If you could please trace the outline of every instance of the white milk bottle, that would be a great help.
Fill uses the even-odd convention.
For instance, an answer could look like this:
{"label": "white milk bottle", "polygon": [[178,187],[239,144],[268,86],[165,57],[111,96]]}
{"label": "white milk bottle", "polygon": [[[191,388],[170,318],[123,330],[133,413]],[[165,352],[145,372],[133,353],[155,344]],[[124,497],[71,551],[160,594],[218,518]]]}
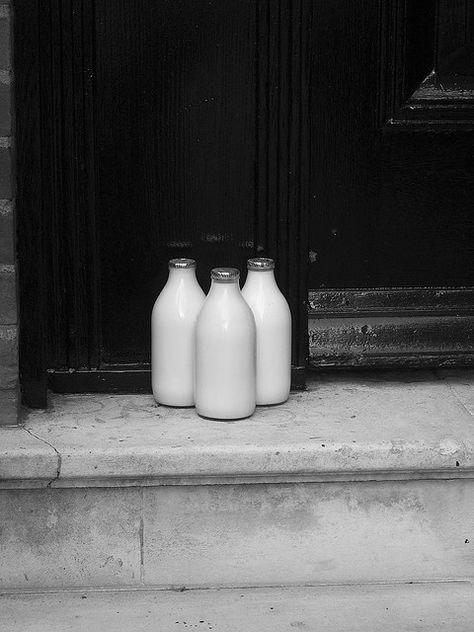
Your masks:
{"label": "white milk bottle", "polygon": [[212,282],[210,291],[199,315],[196,328],[196,348],[195,401],[197,412],[202,416],[221,420],[245,418],[253,414],[256,405],[255,388],[255,356],[256,334],[254,318],[248,305],[242,297],[239,285],[239,271],[234,268],[216,268],[211,271]]}
{"label": "white milk bottle", "polygon": [[291,381],[291,313],[286,300],[276,284],[274,273],[274,260],[267,258],[248,259],[248,274],[246,282],[242,290],[242,295],[252,310],[255,319],[257,336],[256,375],[256,405],[266,405],[282,403],[288,399]]}
{"label": "white milk bottle", "polygon": [[159,295],[154,305],[151,318],[152,384],[153,395],[157,402],[169,406],[194,406],[194,368],[195,328],[197,317],[205,299],[205,295],[196,278],[196,262],[192,259],[180,258],[170,260],[168,281]]}

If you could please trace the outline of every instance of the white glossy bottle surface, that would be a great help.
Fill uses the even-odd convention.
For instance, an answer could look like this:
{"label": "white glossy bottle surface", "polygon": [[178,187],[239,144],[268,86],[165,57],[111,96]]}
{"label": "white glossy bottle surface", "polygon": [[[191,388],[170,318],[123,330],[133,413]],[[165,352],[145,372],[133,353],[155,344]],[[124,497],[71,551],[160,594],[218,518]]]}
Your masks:
{"label": "white glossy bottle surface", "polygon": [[248,305],[242,297],[238,283],[239,271],[232,268],[219,268],[212,271],[212,281],[211,288],[198,318],[196,330],[196,370],[195,401],[197,412],[202,416],[221,420],[245,418],[253,414],[256,405],[255,386],[256,369],[255,360],[256,335],[254,318]]}
{"label": "white glossy bottle surface", "polygon": [[154,304],[151,318],[152,372],[152,387],[154,398],[158,403],[170,406],[194,406],[194,366],[195,328],[198,315],[205,299],[205,295],[197,281],[195,272],[196,264],[193,259],[174,259],[169,262],[169,279]]}
{"label": "white glossy bottle surface", "polygon": [[247,280],[242,290],[242,295],[252,310],[255,319],[257,336],[256,375],[256,397],[257,405],[268,405],[282,403],[288,399],[291,383],[291,313],[287,302],[277,285],[274,276],[274,263],[272,259],[249,259]]}

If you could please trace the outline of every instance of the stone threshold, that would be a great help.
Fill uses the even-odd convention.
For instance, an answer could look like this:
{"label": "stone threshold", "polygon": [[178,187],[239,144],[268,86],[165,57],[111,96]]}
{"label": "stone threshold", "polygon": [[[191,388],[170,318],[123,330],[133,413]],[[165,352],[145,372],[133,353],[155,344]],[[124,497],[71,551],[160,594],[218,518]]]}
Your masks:
{"label": "stone threshold", "polygon": [[297,587],[179,591],[127,590],[105,591],[78,591],[0,595],[0,627],[11,632],[42,631],[101,632],[108,629],[123,632],[136,629],[142,632],[177,632],[183,630],[234,632],[241,629],[250,632],[286,632],[290,630],[324,630],[328,632],[413,632],[439,632],[442,628],[454,632],[467,632],[474,627],[473,586],[468,582],[419,583],[379,585]]}
{"label": "stone threshold", "polygon": [[292,393],[288,402],[280,406],[259,408],[252,418],[233,422],[212,421],[200,418],[193,409],[173,409],[157,405],[150,395],[51,395],[49,410],[27,412],[21,426],[0,428],[0,488],[66,487],[100,487],[297,482],[474,478],[474,370],[446,370],[436,371],[380,372],[313,374],[306,391]]}

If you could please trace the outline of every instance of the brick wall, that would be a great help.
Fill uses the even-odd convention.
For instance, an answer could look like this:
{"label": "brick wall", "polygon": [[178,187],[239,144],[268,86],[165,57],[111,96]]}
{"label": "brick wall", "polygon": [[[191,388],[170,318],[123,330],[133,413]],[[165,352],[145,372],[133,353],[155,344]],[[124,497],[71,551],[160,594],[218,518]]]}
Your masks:
{"label": "brick wall", "polygon": [[10,45],[11,13],[10,2],[0,1],[0,424],[15,423],[17,418],[18,388],[17,320],[15,269],[15,224],[12,185],[12,168],[11,153],[12,147],[11,126],[11,49]]}

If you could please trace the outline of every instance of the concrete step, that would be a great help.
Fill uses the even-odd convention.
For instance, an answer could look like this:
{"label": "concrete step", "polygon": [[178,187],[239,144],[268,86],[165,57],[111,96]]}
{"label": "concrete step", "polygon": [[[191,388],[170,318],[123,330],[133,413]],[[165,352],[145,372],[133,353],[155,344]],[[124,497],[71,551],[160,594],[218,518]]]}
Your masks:
{"label": "concrete step", "polygon": [[473,374],[468,372],[319,375],[306,393],[294,393],[284,406],[260,409],[251,419],[228,423],[200,419],[192,409],[174,410],[156,406],[150,396],[53,396],[50,411],[29,413],[22,428],[0,429],[0,589],[30,589],[76,587],[115,587],[186,588],[450,580],[474,578],[474,403]]}
{"label": "concrete step", "polygon": [[174,592],[166,591],[129,591],[71,592],[4,595],[0,597],[0,629],[5,632],[102,632],[107,629],[116,632],[178,632],[187,630],[225,632],[287,632],[298,630],[329,632],[420,632],[471,632],[474,628],[474,591],[471,583],[435,583],[437,584],[317,587],[270,588]]}

